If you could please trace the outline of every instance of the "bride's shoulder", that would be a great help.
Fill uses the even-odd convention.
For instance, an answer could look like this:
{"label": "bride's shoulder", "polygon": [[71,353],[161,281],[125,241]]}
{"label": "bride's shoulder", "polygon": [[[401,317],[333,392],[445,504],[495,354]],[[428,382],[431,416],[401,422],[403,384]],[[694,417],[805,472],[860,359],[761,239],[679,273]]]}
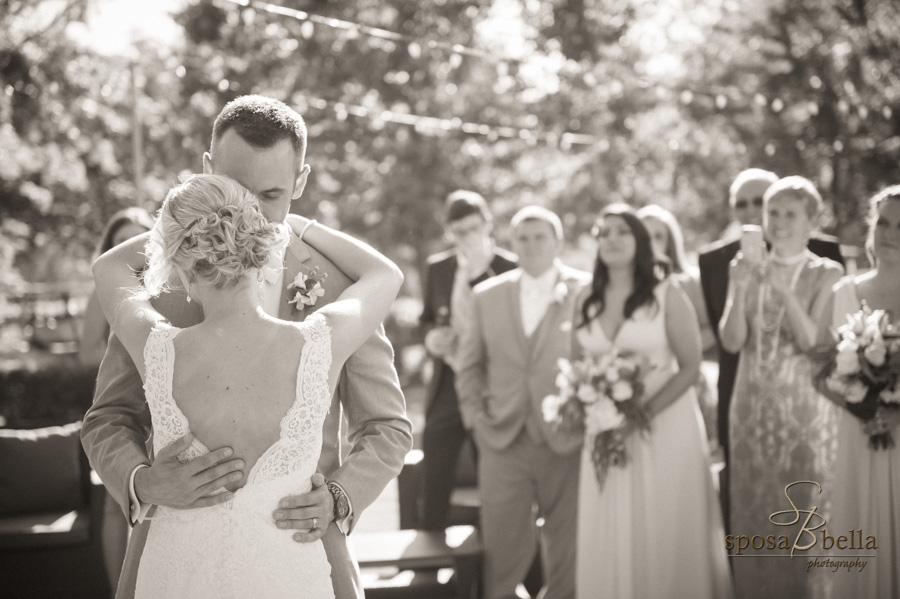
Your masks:
{"label": "bride's shoulder", "polygon": [[288,323],[298,329],[305,339],[312,342],[330,340],[331,332],[331,327],[326,316],[319,312],[315,312],[307,316],[302,322],[294,322]]}
{"label": "bride's shoulder", "polygon": [[148,336],[148,340],[156,338],[161,338],[165,339],[174,337],[184,329],[172,325],[169,321],[161,320],[155,323],[151,328]]}

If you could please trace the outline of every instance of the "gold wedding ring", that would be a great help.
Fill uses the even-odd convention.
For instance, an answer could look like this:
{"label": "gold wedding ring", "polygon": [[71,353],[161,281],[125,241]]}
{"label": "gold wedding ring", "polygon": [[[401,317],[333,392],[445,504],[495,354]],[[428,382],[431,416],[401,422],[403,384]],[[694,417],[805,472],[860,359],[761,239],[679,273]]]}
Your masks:
{"label": "gold wedding ring", "polygon": [[315,516],[312,520],[312,529],[316,529],[317,527],[317,519]]}

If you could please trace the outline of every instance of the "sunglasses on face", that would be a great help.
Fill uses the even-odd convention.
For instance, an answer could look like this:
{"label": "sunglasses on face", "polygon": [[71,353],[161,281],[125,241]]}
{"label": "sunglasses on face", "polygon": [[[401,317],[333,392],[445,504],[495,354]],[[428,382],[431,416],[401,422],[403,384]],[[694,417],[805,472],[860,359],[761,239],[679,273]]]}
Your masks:
{"label": "sunglasses on face", "polygon": [[756,197],[749,201],[745,199],[740,199],[736,200],[735,204],[735,208],[739,210],[745,209],[749,206],[751,201],[753,206],[759,208],[763,206],[763,197]]}

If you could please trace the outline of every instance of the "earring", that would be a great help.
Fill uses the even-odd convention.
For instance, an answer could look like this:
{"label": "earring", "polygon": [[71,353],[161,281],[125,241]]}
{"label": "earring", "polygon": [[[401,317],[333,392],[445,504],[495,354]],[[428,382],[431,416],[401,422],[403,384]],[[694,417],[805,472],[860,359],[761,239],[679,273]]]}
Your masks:
{"label": "earring", "polygon": [[263,274],[262,269],[258,269],[257,274],[257,280],[258,282],[262,282],[263,280]]}
{"label": "earring", "polygon": [[186,301],[189,305],[190,304],[192,300],[191,301],[191,296],[188,294],[186,297]]}

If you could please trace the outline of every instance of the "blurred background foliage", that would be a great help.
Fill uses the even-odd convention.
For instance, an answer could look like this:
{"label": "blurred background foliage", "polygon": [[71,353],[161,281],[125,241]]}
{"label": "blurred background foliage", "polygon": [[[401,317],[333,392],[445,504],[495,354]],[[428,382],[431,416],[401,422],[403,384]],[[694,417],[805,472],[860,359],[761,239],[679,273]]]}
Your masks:
{"label": "blurred background foliage", "polygon": [[[140,204],[154,211],[179,174],[199,171],[214,117],[223,104],[240,94],[261,93],[283,99],[304,114],[311,134],[307,159],[313,174],[306,192],[293,208],[369,240],[408,268],[407,296],[418,296],[417,276],[428,254],[442,248],[441,207],[446,193],[457,188],[477,189],[492,203],[502,245],[509,216],[525,203],[541,203],[562,214],[573,246],[606,202],[662,203],[680,218],[690,250],[715,239],[728,223],[727,188],[737,172],[752,165],[815,180],[834,215],[825,228],[849,244],[859,244],[866,197],[898,179],[900,151],[900,81],[892,65],[900,64],[900,9],[893,0],[359,0],[279,0],[282,6],[316,16],[311,20],[226,0],[190,0],[172,5],[180,34],[172,44],[136,36],[128,52],[104,53],[93,47],[85,21],[96,0],[0,0],[0,286],[89,279],[89,260],[105,220],[121,207]],[[329,18],[401,34],[390,40],[359,27],[326,25]]]}

